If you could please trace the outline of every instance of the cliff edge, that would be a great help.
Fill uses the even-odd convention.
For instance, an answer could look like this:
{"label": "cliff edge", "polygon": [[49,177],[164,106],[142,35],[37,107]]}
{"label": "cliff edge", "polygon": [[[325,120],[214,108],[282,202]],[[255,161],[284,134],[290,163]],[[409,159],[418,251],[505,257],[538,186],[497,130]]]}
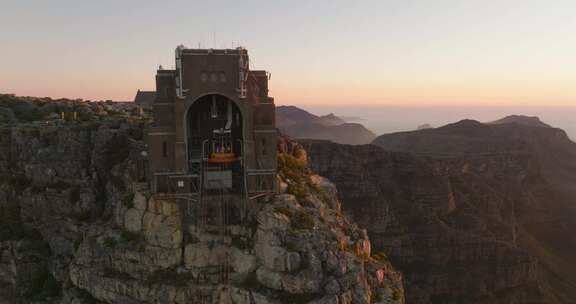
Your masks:
{"label": "cliff edge", "polygon": [[402,280],[383,254],[373,254],[366,232],[342,215],[334,186],[327,180],[312,173],[300,156],[306,153],[300,147],[285,140],[279,152],[280,166],[278,178],[283,190],[277,195],[262,198],[252,204],[249,217],[243,225],[230,226],[224,238],[215,227],[207,225],[200,229],[182,222],[182,208],[174,200],[150,194],[138,171],[138,163],[145,151],[139,126],[126,122],[112,125],[73,123],[49,126],[22,123],[0,126],[0,296],[1,303],[336,303],[404,303]]}

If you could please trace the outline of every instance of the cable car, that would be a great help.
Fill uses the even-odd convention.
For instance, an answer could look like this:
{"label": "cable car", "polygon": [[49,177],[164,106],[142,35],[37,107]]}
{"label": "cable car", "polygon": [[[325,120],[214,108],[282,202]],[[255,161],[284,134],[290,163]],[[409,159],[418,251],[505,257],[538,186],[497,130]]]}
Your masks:
{"label": "cable car", "polygon": [[214,139],[211,141],[212,147],[210,155],[208,159],[208,163],[219,164],[223,164],[230,163],[234,162],[238,160],[233,150],[233,145],[231,137],[231,133],[229,129],[221,129],[217,130],[213,130]]}

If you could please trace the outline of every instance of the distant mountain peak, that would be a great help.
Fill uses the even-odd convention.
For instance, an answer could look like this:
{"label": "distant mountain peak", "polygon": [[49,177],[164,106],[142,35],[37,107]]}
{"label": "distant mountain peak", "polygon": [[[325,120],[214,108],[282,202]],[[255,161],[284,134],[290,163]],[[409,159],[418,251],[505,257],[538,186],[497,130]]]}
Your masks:
{"label": "distant mountain peak", "polygon": [[430,124],[426,123],[426,124],[419,125],[417,128],[417,130],[433,129],[432,128],[434,127]]}
{"label": "distant mountain peak", "polygon": [[326,125],[340,125],[346,123],[346,121],[341,118],[337,116],[333,113],[331,113],[320,117]]}
{"label": "distant mountain peak", "polygon": [[506,124],[511,123],[528,126],[539,127],[551,128],[551,126],[541,121],[539,117],[535,116],[515,115],[510,115],[501,119],[491,122],[487,123],[490,124]]}
{"label": "distant mountain peak", "polygon": [[321,116],[314,115],[300,108],[293,106],[278,106],[276,109],[276,124],[280,131],[285,134],[295,138],[320,139],[329,140],[340,143],[351,144],[366,144],[371,142],[377,136],[362,125],[358,123],[348,123],[343,119],[332,113]]}
{"label": "distant mountain peak", "polygon": [[445,132],[463,135],[476,136],[481,135],[485,135],[489,130],[488,126],[478,121],[470,119],[464,119],[455,123],[449,124],[437,129],[441,132]]}
{"label": "distant mountain peak", "polygon": [[474,126],[478,126],[483,125],[482,123],[476,120],[470,119],[463,119],[451,125],[457,125]]}

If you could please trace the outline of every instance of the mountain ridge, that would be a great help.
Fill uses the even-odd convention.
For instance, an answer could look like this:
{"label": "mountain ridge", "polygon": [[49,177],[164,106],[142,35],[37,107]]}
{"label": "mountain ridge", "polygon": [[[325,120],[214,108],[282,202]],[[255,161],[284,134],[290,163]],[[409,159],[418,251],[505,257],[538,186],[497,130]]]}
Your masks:
{"label": "mountain ridge", "polygon": [[322,116],[317,116],[295,106],[278,106],[276,109],[277,128],[283,133],[294,138],[323,139],[346,144],[366,144],[371,142],[377,136],[359,123],[349,123],[332,113]]}
{"label": "mountain ridge", "polygon": [[524,125],[529,126],[540,127],[551,128],[553,127],[548,124],[542,122],[540,118],[536,116],[514,115],[510,115],[500,119],[490,122],[486,123],[489,124],[501,124],[512,123]]}
{"label": "mountain ridge", "polygon": [[[483,169],[474,174],[496,180],[511,173],[506,171],[501,171],[496,175],[489,175],[494,165],[511,170],[522,168],[534,170],[532,175],[519,174],[517,178],[523,182],[516,191],[517,201],[525,200],[521,208],[516,205],[511,205],[517,216],[516,234],[518,245],[535,257],[543,266],[541,280],[550,286],[551,293],[559,297],[558,303],[570,303],[576,296],[576,278],[573,274],[574,257],[576,252],[576,241],[570,234],[576,227],[576,143],[572,142],[564,130],[551,127],[535,118],[528,118],[528,124],[523,116],[509,116],[498,123],[482,123],[471,120],[464,120],[438,128],[381,135],[372,142],[385,150],[397,153],[408,153],[422,158],[444,170],[449,170],[452,179],[471,179],[470,170],[473,162],[483,161]],[[486,185],[486,193],[499,192],[504,196],[511,196],[510,191],[500,187],[510,185],[510,181],[503,181],[501,186],[483,178],[473,183],[482,183]],[[528,162],[510,167],[510,160],[526,158]],[[474,187],[468,187],[466,191],[470,195],[480,188],[479,184]],[[459,163],[456,170],[448,169]],[[524,193],[525,198],[521,198],[520,193]],[[479,197],[477,204],[481,202]]]}

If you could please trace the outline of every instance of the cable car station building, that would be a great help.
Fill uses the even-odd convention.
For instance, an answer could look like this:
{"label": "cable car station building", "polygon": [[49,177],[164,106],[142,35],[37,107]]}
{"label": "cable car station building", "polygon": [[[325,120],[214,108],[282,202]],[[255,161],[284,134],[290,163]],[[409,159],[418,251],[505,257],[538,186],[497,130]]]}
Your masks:
{"label": "cable car station building", "polygon": [[225,193],[249,199],[274,192],[276,182],[276,153],[277,137],[274,100],[268,96],[268,84],[269,74],[265,71],[253,71],[249,69],[249,59],[247,50],[243,48],[229,49],[189,49],[179,45],[175,51],[175,70],[158,69],[156,76],[156,98],[152,104],[154,123],[147,129],[146,136],[148,151],[150,185],[153,193],[186,197],[192,201],[201,202],[203,196]]}

